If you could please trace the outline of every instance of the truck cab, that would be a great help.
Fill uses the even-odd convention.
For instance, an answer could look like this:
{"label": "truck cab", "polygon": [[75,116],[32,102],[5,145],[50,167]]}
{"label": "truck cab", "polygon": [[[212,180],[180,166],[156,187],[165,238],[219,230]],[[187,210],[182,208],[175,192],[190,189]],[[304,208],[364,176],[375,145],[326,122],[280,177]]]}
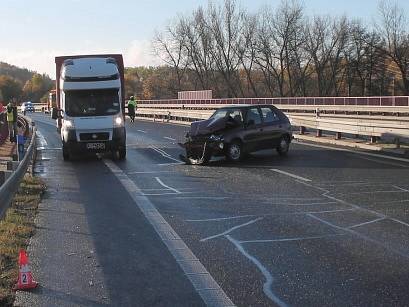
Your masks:
{"label": "truck cab", "polygon": [[56,118],[61,135],[63,156],[64,160],[69,160],[72,155],[79,155],[89,153],[98,153],[111,152],[116,159],[124,159],[126,155],[126,136],[123,111],[123,80],[121,76],[123,69],[119,68],[116,59],[109,57],[82,57],[77,58],[67,58],[62,62],[57,82],[57,103],[58,107],[56,111],[53,110],[53,118]]}

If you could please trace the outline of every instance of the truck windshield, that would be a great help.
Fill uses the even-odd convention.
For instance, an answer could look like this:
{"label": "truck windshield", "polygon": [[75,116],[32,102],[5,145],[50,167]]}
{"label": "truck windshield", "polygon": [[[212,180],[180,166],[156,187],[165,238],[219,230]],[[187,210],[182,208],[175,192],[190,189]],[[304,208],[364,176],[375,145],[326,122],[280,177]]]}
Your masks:
{"label": "truck windshield", "polygon": [[65,113],[69,116],[73,117],[80,116],[99,116],[112,115],[116,114],[120,112],[120,107],[118,89],[103,89],[99,90],[87,90],[65,91]]}

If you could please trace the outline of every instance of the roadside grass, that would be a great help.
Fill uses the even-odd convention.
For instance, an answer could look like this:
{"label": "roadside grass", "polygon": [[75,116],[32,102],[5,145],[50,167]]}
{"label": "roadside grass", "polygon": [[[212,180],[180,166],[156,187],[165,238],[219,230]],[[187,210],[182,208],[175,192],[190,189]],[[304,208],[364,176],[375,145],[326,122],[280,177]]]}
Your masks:
{"label": "roadside grass", "polygon": [[36,215],[38,206],[41,200],[41,196],[45,190],[45,186],[39,178],[26,175],[20,186],[11,206],[7,211],[4,217],[0,222],[0,306],[12,306],[15,294],[12,289],[17,280],[18,270],[18,254],[20,249],[26,248],[32,235],[34,234],[35,228],[34,220]]}

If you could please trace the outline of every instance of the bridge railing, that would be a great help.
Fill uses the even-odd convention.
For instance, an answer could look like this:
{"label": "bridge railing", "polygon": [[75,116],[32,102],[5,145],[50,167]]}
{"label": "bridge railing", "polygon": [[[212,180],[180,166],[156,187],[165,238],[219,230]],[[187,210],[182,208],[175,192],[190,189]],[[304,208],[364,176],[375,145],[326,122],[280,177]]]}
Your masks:
{"label": "bridge railing", "polygon": [[190,121],[206,119],[218,108],[228,105],[239,104],[259,104],[274,105],[285,112],[294,126],[300,127],[300,132],[304,133],[307,128],[316,130],[317,136],[321,136],[323,131],[335,132],[338,139],[344,133],[371,137],[371,141],[375,143],[378,138],[382,138],[398,142],[402,139],[409,139],[409,96],[397,96],[395,97],[319,97],[311,98],[307,97],[295,98],[253,98],[231,99],[185,100],[143,100],[138,102],[137,116],[161,120]]}

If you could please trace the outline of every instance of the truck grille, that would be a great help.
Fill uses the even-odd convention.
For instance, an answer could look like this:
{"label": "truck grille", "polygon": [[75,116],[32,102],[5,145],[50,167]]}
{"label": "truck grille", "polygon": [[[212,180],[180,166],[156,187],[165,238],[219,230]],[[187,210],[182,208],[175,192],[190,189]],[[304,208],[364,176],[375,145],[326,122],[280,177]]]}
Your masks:
{"label": "truck grille", "polygon": [[80,141],[108,141],[109,139],[109,133],[107,132],[101,132],[99,133],[80,133]]}

